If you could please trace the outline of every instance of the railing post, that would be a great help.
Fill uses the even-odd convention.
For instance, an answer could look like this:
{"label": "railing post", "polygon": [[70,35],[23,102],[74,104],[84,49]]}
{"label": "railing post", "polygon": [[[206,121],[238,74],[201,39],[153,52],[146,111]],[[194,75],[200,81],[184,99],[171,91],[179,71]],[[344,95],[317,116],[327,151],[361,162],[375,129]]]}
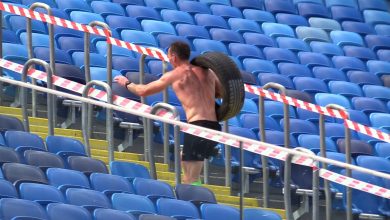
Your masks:
{"label": "railing post", "polygon": [[[32,58],[34,59],[29,59],[25,64],[22,71],[22,80],[23,82],[27,82],[27,76],[29,67],[34,64],[43,66],[47,74],[47,88],[52,89],[53,89],[52,75],[52,71],[49,65],[49,64],[44,61],[38,59]],[[54,135],[54,122],[53,120],[54,116],[52,107],[53,105],[53,94],[48,94],[47,104],[48,120],[48,135]],[[23,115],[23,119],[26,132],[27,131],[29,131],[28,115],[27,108],[27,92],[26,88],[22,87],[20,91],[21,91],[21,100]]]}
{"label": "railing post", "polygon": [[[179,150],[180,143],[179,138],[178,133],[180,128],[177,126],[175,126],[175,167],[176,183],[180,183],[181,181],[181,172]],[[152,145],[152,137],[153,136],[149,135],[148,145],[149,145],[148,151],[147,153],[149,160],[150,167],[149,167],[151,175],[153,179],[157,179],[157,174],[155,165],[154,154],[154,149]],[[176,120],[180,120],[180,116],[176,108],[173,106],[166,103],[158,103],[152,107],[151,114],[156,114],[159,110],[163,109],[172,112],[175,119]],[[153,132],[152,120],[148,118],[147,122],[149,130],[149,132]]]}
{"label": "railing post", "polygon": [[[229,145],[224,144],[225,154],[225,186],[230,187],[231,185],[231,146]],[[223,127],[222,131],[226,133],[228,133],[228,121],[224,121],[223,123]]]}
{"label": "railing post", "polygon": [[[106,112],[106,139],[108,142],[108,154],[109,160],[110,162],[114,160],[113,139],[113,114],[112,109],[107,109]],[[82,104],[82,129],[85,146],[88,156],[91,156],[91,153],[89,141],[90,138],[88,130],[90,125],[86,116],[88,109],[91,105],[84,102]],[[85,99],[87,97],[91,87],[95,85],[101,87],[105,89],[107,94],[106,93],[107,99],[107,103],[112,104],[113,102],[112,92],[111,88],[108,84],[101,81],[93,80],[92,80],[85,85],[82,95]]]}
{"label": "railing post", "polygon": [[[3,32],[1,27],[0,34],[0,43],[1,41],[0,48],[0,58],[3,58],[3,52],[2,54],[3,49],[2,45],[3,41]],[[3,105],[3,96],[4,98],[3,90],[4,88],[2,80],[0,83],[0,105]],[[0,11],[0,20],[2,27],[3,25],[3,17],[1,9]],[[4,76],[3,75],[3,69],[4,68],[0,67],[0,77]]]}
{"label": "railing post", "polygon": [[239,165],[240,173],[240,188],[239,186],[240,192],[240,201],[239,205],[240,211],[240,220],[243,220],[244,218],[244,212],[243,214],[244,206],[244,199],[243,201],[244,194],[245,176],[243,162],[244,164],[244,157],[243,142],[241,141],[239,142],[240,156],[240,161]]}
{"label": "railing post", "polygon": [[[148,147],[149,135],[151,135],[154,133],[149,133],[148,122],[148,120],[147,119],[143,117],[142,119],[143,123],[143,127],[144,143],[144,157],[145,161],[149,161],[148,154]],[[140,84],[144,84],[145,68],[145,60],[147,55],[143,54],[142,53],[139,62],[139,67],[140,75],[139,82]],[[141,95],[141,103],[145,104],[146,102],[145,97],[142,97]],[[152,125],[153,127],[153,124]]]}
{"label": "railing post", "polygon": [[312,197],[313,204],[313,208],[312,219],[314,220],[318,220],[319,218],[319,165],[318,161],[313,161],[313,176],[312,183],[313,199]]}

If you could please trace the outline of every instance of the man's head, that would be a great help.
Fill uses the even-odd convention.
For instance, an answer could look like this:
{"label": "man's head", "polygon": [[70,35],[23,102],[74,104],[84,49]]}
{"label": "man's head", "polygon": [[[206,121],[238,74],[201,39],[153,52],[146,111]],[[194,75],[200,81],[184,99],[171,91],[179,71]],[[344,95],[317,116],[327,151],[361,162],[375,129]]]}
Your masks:
{"label": "man's head", "polygon": [[188,60],[190,56],[190,50],[189,45],[183,42],[177,41],[173,43],[172,43],[168,51],[168,57],[170,62],[174,67],[184,61],[188,61]]}

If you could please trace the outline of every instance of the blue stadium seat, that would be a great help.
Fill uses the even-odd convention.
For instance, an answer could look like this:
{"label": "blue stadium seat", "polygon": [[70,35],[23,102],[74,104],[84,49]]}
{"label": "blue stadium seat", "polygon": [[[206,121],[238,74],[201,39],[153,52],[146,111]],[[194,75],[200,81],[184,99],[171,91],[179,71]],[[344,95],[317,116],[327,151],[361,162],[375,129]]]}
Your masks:
{"label": "blue stadium seat", "polygon": [[[319,151],[320,153],[320,136],[316,134],[300,134],[297,139],[299,146],[306,148],[312,151],[317,154]],[[333,140],[328,137],[325,137],[325,143],[326,151],[337,152],[338,150],[336,147],[336,145]]]}
{"label": "blue stadium seat", "polygon": [[231,0],[231,4],[232,6],[237,8],[241,10],[249,9],[264,10],[263,1],[264,0],[254,0],[256,1],[250,0]]}
{"label": "blue stadium seat", "polygon": [[133,179],[137,177],[145,178],[147,179],[151,179],[150,175],[147,168],[139,164],[132,163],[128,162],[118,161],[112,161],[110,164],[111,174],[118,175],[132,180]]}
{"label": "blue stadium seat", "polygon": [[24,153],[24,157],[26,164],[36,166],[40,168],[44,171],[48,168],[53,167],[61,168],[65,168],[65,165],[63,159],[57,155],[49,152],[43,151],[30,150],[26,150]]}
{"label": "blue stadium seat", "polygon": [[[161,75],[163,71],[162,66],[163,65],[161,60],[150,60],[147,64],[150,71],[150,74],[153,74],[155,76],[159,76]],[[169,64],[168,63],[167,71],[168,71],[172,70],[172,66]],[[155,78],[151,79],[153,80],[153,81],[157,79]]]}
{"label": "blue stadium seat", "polygon": [[[276,22],[275,18],[273,14],[267,11],[252,9],[247,8],[242,11],[244,18],[258,22],[260,24],[264,22],[276,23],[274,22]],[[244,2],[243,0],[239,0],[236,2]],[[252,6],[252,2],[254,1],[248,1]]]}
{"label": "blue stadium seat", "polygon": [[[241,70],[241,75],[244,83],[246,84],[253,85],[257,85],[257,82],[255,77],[249,72]],[[248,96],[254,95],[255,98],[256,96],[256,95],[249,93],[245,93],[247,99],[248,98],[247,95],[248,94]]]}
{"label": "blue stadium seat", "polygon": [[352,100],[352,104],[354,107],[354,109],[362,111],[366,113],[367,114],[371,114],[369,113],[375,112],[388,113],[389,111],[386,107],[384,103],[378,100],[373,98],[363,97],[354,97]]}
{"label": "blue stadium seat", "polygon": [[[54,0],[41,0],[43,1],[38,1],[45,4],[46,4],[52,8],[57,8],[57,6]],[[38,2],[34,0],[22,0],[22,4],[30,7],[33,3]]]}
{"label": "blue stadium seat", "polygon": [[73,11],[80,11],[91,12],[91,9],[89,5],[88,5],[86,1],[70,0],[71,1],[65,0],[56,0],[56,1],[58,8],[63,10],[69,14],[70,13]]}
{"label": "blue stadium seat", "polygon": [[297,76],[304,77],[312,77],[313,75],[310,69],[306,66],[301,64],[289,63],[280,63],[279,62],[278,67],[280,74],[284,75],[288,77],[293,78]]}
{"label": "blue stadium seat", "polygon": [[[90,60],[90,67],[106,67],[107,60],[103,55],[95,53],[91,53],[89,54]],[[72,53],[72,58],[74,65],[80,68],[80,69],[84,69],[85,68],[84,63],[84,52],[79,51],[75,51],[77,52]]]}
{"label": "blue stadium seat", "polygon": [[299,59],[301,64],[305,65],[309,68],[312,68],[317,66],[321,66],[330,67],[332,66],[331,62],[329,58],[323,54],[314,52],[300,52],[298,53],[298,57]]}
{"label": "blue stadium seat", "polygon": [[276,73],[278,71],[275,65],[275,64],[270,61],[259,59],[249,58],[247,58],[243,60],[243,65],[245,70],[249,72],[250,72],[257,77],[258,74],[264,72],[272,73],[272,72]]}
{"label": "blue stadium seat", "polygon": [[262,33],[262,32],[259,25],[258,25],[256,21],[244,19],[242,18],[232,18],[228,19],[228,25],[229,25],[231,30],[238,32],[242,34],[246,32],[249,32]]}
{"label": "blue stadium seat", "polygon": [[214,4],[210,6],[210,11],[211,9],[212,14],[220,16],[224,18],[224,19],[235,18],[242,18],[242,14],[240,10],[238,8],[229,6],[227,5]]}
{"label": "blue stadium seat", "polygon": [[[112,45],[112,55],[115,56],[124,56],[132,58],[134,57],[134,53],[130,50],[114,45]],[[101,55],[106,56],[107,52],[107,42],[103,41],[98,41],[97,43],[96,41],[96,46],[97,52]],[[107,61],[103,61],[104,65],[106,62]],[[100,66],[102,66],[101,64]]]}
{"label": "blue stadium seat", "polygon": [[196,1],[187,1],[181,0],[177,2],[177,5],[180,11],[188,12],[189,14],[194,15],[199,13],[200,14],[211,14],[211,12],[208,6],[204,3]]}
{"label": "blue stadium seat", "polygon": [[334,43],[341,47],[346,46],[344,45],[360,46],[364,46],[364,43],[362,38],[359,34],[351,32],[345,31],[332,31],[330,34],[330,36],[333,42]]}
{"label": "blue stadium seat", "polygon": [[139,195],[123,193],[114,193],[112,196],[112,202],[113,208],[118,210],[125,211],[132,214],[137,217],[142,214],[152,214],[156,213],[156,210],[154,204],[146,197]]}
{"label": "blue stadium seat", "polygon": [[90,22],[95,21],[99,21],[104,23],[105,22],[103,17],[101,15],[90,12],[78,11],[73,11],[70,13],[70,17],[72,21],[83,24],[88,25]]}
{"label": "blue stadium seat", "polygon": [[390,65],[388,62],[382,61],[373,60],[373,61],[370,60],[369,62],[368,60],[366,64],[369,71],[370,72],[378,76],[379,77],[383,75],[385,75],[389,73],[390,69]]}
{"label": "blue stadium seat", "polygon": [[[258,132],[259,130],[259,115],[257,114],[253,114],[249,113],[247,114],[241,114],[240,119],[240,123],[243,128],[247,128],[253,130],[254,132]],[[264,129],[271,130],[276,130],[281,131],[281,128],[279,124],[273,118],[266,116],[265,119],[265,125]]]}
{"label": "blue stadium seat", "polygon": [[198,206],[204,203],[217,203],[215,196],[213,192],[207,188],[201,186],[197,186],[186,184],[177,184],[175,188],[175,193],[177,197],[177,199],[191,202],[195,205]]}
{"label": "blue stadium seat", "polygon": [[68,204],[56,203],[52,203],[47,206],[47,212],[50,218],[53,219],[63,220],[70,219],[79,219],[92,220],[92,217],[90,213],[85,208],[78,206]]}
{"label": "blue stadium seat", "polygon": [[371,170],[375,170],[380,172],[389,173],[390,167],[390,161],[380,157],[373,156],[369,156],[361,155],[363,156],[358,156],[356,159],[356,163],[357,165]]}
{"label": "blue stadium seat", "polygon": [[316,103],[319,105],[324,107],[330,104],[336,104],[341,106],[347,109],[351,109],[351,106],[348,99],[341,95],[336,94],[322,93],[317,93],[315,96]]}
{"label": "blue stadium seat", "polygon": [[313,99],[312,98],[308,93],[296,90],[286,90],[286,96],[287,96],[300,100],[311,103],[313,103]]}
{"label": "blue stadium seat", "polygon": [[364,62],[354,57],[344,56],[334,56],[332,59],[332,60],[334,67],[342,71],[357,70],[366,71],[366,66]]}
{"label": "blue stadium seat", "polygon": [[27,165],[19,163],[7,163],[3,164],[2,169],[4,175],[4,179],[9,181],[14,184],[16,189],[18,189],[20,184],[24,182],[31,182],[47,184],[47,180],[45,175],[42,170],[37,167],[29,165]]}
{"label": "blue stadium seat", "polygon": [[363,13],[364,19],[366,23],[375,24],[390,24],[390,13],[387,11],[368,10],[364,10]]}
{"label": "blue stadium seat", "polygon": [[63,194],[56,187],[49,185],[34,183],[21,183],[19,191],[21,200],[22,199],[24,199],[36,202],[45,207],[49,204],[52,203],[65,203],[65,199]]}
{"label": "blue stadium seat", "polygon": [[213,51],[220,52],[226,54],[228,54],[228,52],[225,46],[222,42],[214,40],[202,39],[195,39],[194,38],[193,43],[195,50],[201,52],[201,53],[209,51]]}
{"label": "blue stadium seat", "polygon": [[278,214],[274,212],[262,209],[256,208],[246,208],[243,210],[244,216],[244,220],[260,219],[273,220],[282,220],[281,216]]}
{"label": "blue stadium seat", "polygon": [[269,47],[276,47],[276,44],[274,40],[270,37],[264,34],[254,33],[244,33],[243,36],[245,43],[252,45],[254,45],[260,48]]}
{"label": "blue stadium seat", "polygon": [[[373,150],[372,146],[368,143],[364,141],[360,140],[351,140],[351,153],[352,157],[355,157],[361,155],[373,155]],[[345,139],[343,138],[339,138],[341,139],[338,139],[336,143],[337,143],[338,151],[341,153],[345,153],[346,149]]]}
{"label": "blue stadium seat", "polygon": [[367,45],[367,47],[372,49],[375,52],[380,49],[390,49],[390,38],[389,36],[375,35],[369,35],[365,36],[365,41]]}
{"label": "blue stadium seat", "polygon": [[264,4],[265,6],[266,11],[268,11],[274,14],[278,13],[282,13],[295,14],[297,13],[296,9],[292,2],[288,1],[288,2],[280,0],[265,0]]}
{"label": "blue stadium seat", "polygon": [[157,201],[157,199],[162,198],[169,198],[174,199],[175,197],[172,187],[168,184],[164,182],[158,180],[148,179],[136,177],[133,181],[134,191],[135,189],[135,194],[145,196],[151,200],[152,201]]}
{"label": "blue stadium seat", "polygon": [[[138,72],[139,70],[139,65],[138,67],[139,62],[138,59],[134,58],[127,57],[121,56],[113,56],[112,62],[113,64],[113,69],[120,71],[122,74],[123,75],[130,71],[134,71]],[[146,69],[145,71],[147,72],[148,70]]]}
{"label": "blue stadium seat", "polygon": [[362,71],[348,71],[347,75],[349,79],[349,81],[359,85],[361,86],[366,85],[376,85],[381,86],[382,84],[380,78],[375,75],[368,72]]}
{"label": "blue stadium seat", "polygon": [[3,37],[2,39],[3,41],[1,42],[6,43],[19,44],[21,43],[19,39],[15,33],[14,31],[7,29],[3,29],[2,32],[3,35],[1,36]]}
{"label": "blue stadium seat", "polygon": [[207,220],[212,220],[217,219],[223,216],[225,220],[234,220],[239,219],[240,214],[239,213],[238,209],[230,206],[218,204],[203,204],[200,209],[201,213],[202,219]]}
{"label": "blue stadium seat", "polygon": [[[94,80],[99,80],[105,82],[107,82],[107,68],[99,67],[90,67],[91,75],[91,79]],[[121,75],[119,71],[115,70],[112,70],[112,78],[114,78],[116,76]]]}
{"label": "blue stadium seat", "polygon": [[232,30],[223,29],[217,28],[214,28],[210,29],[210,34],[212,38],[212,40],[219,41],[227,45],[231,43],[243,43],[243,39],[240,34]]}
{"label": "blue stadium seat", "polygon": [[375,31],[376,31],[378,35],[390,36],[390,25],[388,24],[379,24],[375,25]]}
{"label": "blue stadium seat", "polygon": [[264,48],[263,52],[267,60],[269,60],[275,63],[285,62],[298,63],[298,60],[295,54],[289,50],[288,49],[280,48],[267,47],[265,48]]}
{"label": "blue stadium seat", "polygon": [[390,92],[390,88],[385,87],[381,86],[373,85],[366,85],[362,87],[362,88],[366,97],[369,97],[381,100],[385,102],[386,102],[390,100],[390,95],[389,97]]}
{"label": "blue stadium seat", "polygon": [[328,32],[335,30],[341,30],[341,26],[340,23],[335,20],[326,18],[311,17],[308,21],[311,27],[320,28]]}
{"label": "blue stadium seat", "polygon": [[303,3],[298,3],[297,6],[299,14],[307,18],[313,17],[317,17],[330,18],[330,12],[324,5],[315,3],[307,2],[301,2]]}
{"label": "blue stadium seat", "polygon": [[[162,198],[158,200],[157,201],[157,213],[161,215],[168,216],[178,219],[198,219],[200,218],[198,210],[195,205],[188,201],[173,199],[166,198]],[[175,207],[174,209],[171,207]]]}
{"label": "blue stadium seat", "polygon": [[374,29],[370,24],[362,22],[348,21],[344,21],[341,23],[343,31],[353,32],[357,33],[361,35],[369,35],[374,34],[376,33]]}
{"label": "blue stadium seat", "polygon": [[178,23],[191,24],[195,24],[194,21],[193,17],[187,12],[174,10],[164,9],[160,11],[162,12],[161,13],[162,19],[167,22],[169,22],[173,25],[180,24]]}
{"label": "blue stadium seat", "polygon": [[[294,136],[295,137],[297,137],[302,134],[311,134],[315,135],[319,133],[319,132],[316,126],[312,122],[300,119],[295,119],[293,118],[288,120],[290,120],[290,134]],[[285,120],[281,118],[280,123],[282,130],[284,127]]]}
{"label": "blue stadium seat", "polygon": [[[45,34],[36,33],[32,33],[32,46],[35,47],[49,47],[49,36]],[[27,46],[28,42],[27,41],[27,34],[26,32],[22,32],[21,34],[20,32],[20,40],[23,45]]]}
{"label": "blue stadium seat", "polygon": [[82,156],[69,156],[67,161],[70,169],[75,170],[82,172],[88,176],[92,173],[108,173],[108,171],[106,165],[103,161],[96,159],[88,157]]}
{"label": "blue stadium seat", "polygon": [[390,50],[386,50],[385,49],[381,50],[379,50],[377,51],[377,55],[379,59],[379,60],[384,61],[390,62]]}
{"label": "blue stadium seat", "polygon": [[113,3],[115,3],[119,4],[124,8],[128,6],[129,5],[144,5],[144,1],[142,0],[135,0],[131,1],[125,0],[112,0]]}
{"label": "blue stadium seat", "polygon": [[153,214],[143,214],[139,216],[139,220],[175,220],[175,218],[170,217],[161,215]]}
{"label": "blue stadium seat", "polygon": [[[13,31],[19,36],[21,32],[26,32],[27,20],[25,17],[11,15],[7,20],[8,24],[8,25],[12,31]],[[32,20],[32,32],[35,33],[47,34],[47,31],[45,26],[44,23],[41,22],[36,20]]]}
{"label": "blue stadium seat", "polygon": [[68,156],[73,155],[85,156],[86,154],[84,145],[79,141],[75,139],[67,137],[57,136],[47,136],[46,141],[46,143],[48,151],[56,154],[66,159]]}
{"label": "blue stadium seat", "polygon": [[337,1],[339,0],[325,0],[325,3],[326,7],[339,6],[344,6],[354,8],[358,8],[358,6],[355,0]]}
{"label": "blue stadium seat", "polygon": [[35,134],[27,132],[21,131],[6,131],[4,135],[6,146],[13,148],[22,155],[23,155],[24,151],[31,149],[37,150],[46,151],[46,148],[44,142],[41,137]]}
{"label": "blue stadium seat", "polygon": [[[328,137],[330,138],[337,143],[338,139],[345,138],[345,132],[344,134],[345,128],[346,127],[342,124],[336,123],[326,122],[325,125],[325,129],[326,137]],[[351,139],[356,139],[356,132],[352,131],[351,132]],[[345,153],[341,151],[340,151],[343,145],[339,144],[337,144],[338,146],[338,152],[340,152]]]}
{"label": "blue stadium seat", "polygon": [[346,56],[355,57],[363,61],[371,60],[375,60],[377,59],[375,54],[371,49],[363,47],[353,46],[344,46],[343,49]]}
{"label": "blue stadium seat", "polygon": [[329,91],[327,86],[322,80],[314,78],[308,77],[295,77],[293,80],[294,85],[297,90],[309,93],[310,94],[322,92],[324,93],[328,93]]}
{"label": "blue stadium seat", "polygon": [[81,172],[73,170],[58,168],[49,168],[46,172],[47,177],[50,185],[56,187],[64,193],[69,188],[82,188],[89,189],[90,187],[89,181],[87,177]]}
{"label": "blue stadium seat", "polygon": [[362,11],[367,10],[379,10],[386,11],[387,6],[385,1],[381,0],[358,0],[360,10]]}
{"label": "blue stadium seat", "polygon": [[259,83],[260,86],[263,86],[268,83],[272,82],[277,83],[283,86],[287,89],[294,89],[294,85],[291,79],[286,76],[278,74],[270,73],[263,73],[258,75]]}
{"label": "blue stadium seat", "polygon": [[264,22],[263,24],[262,22],[262,29],[264,33],[265,34],[269,36],[274,38],[281,37],[290,37],[295,38],[295,35],[293,29],[289,26],[284,24],[272,23],[268,22]]}
{"label": "blue stadium seat", "polygon": [[360,12],[357,8],[348,7],[344,6],[332,6],[331,8],[332,18],[340,23],[344,21],[351,21],[362,22],[364,21],[362,16]]}
{"label": "blue stadium seat", "polygon": [[237,58],[241,61],[246,58],[253,58],[260,59],[264,59],[264,56],[261,50],[255,46],[253,45],[237,43],[230,43],[229,46],[229,50],[231,55]]}
{"label": "blue stadium seat", "polygon": [[[366,126],[371,126],[369,119],[366,114],[361,111],[357,110],[349,109],[347,111],[349,114],[349,119],[353,121],[362,124]],[[339,120],[341,120],[340,118]]]}
{"label": "blue stadium seat", "polygon": [[172,24],[171,24],[168,22],[152,20],[148,20],[144,19],[141,23],[141,25],[143,29],[143,31],[147,32],[155,36],[159,34],[169,34],[176,35],[176,31]]}
{"label": "blue stadium seat", "polygon": [[112,207],[110,202],[108,198],[101,192],[93,190],[88,189],[76,188],[70,188],[66,190],[66,197],[69,204],[80,206],[90,211],[94,210],[98,208],[110,208]]}
{"label": "blue stadium seat", "polygon": [[217,4],[226,5],[230,6],[230,0],[200,0],[198,1],[208,5]]}
{"label": "blue stadium seat", "polygon": [[14,185],[10,182],[6,180],[2,179],[0,179],[0,198],[18,198],[18,194],[17,190],[16,190]]}
{"label": "blue stadium seat", "polygon": [[275,16],[276,18],[276,22],[288,25],[293,28],[295,28],[298,26],[309,26],[309,24],[306,18],[300,15],[291,14],[283,13],[279,13]]}
{"label": "blue stadium seat", "polygon": [[[25,46],[24,45],[7,43],[2,43],[3,49],[2,47],[3,54],[3,58],[12,62],[18,63],[20,64],[24,64],[27,60],[28,55],[27,54],[27,50]],[[11,70],[3,69],[3,71],[4,75],[13,79],[17,80],[21,80],[21,74],[15,72]]]}
{"label": "blue stadium seat", "polygon": [[[80,51],[84,51],[84,41],[82,38],[76,37],[72,37],[62,36],[58,38],[57,41],[58,48],[65,51],[71,55],[73,52]],[[91,53],[95,53],[97,52],[95,46],[94,48],[94,44],[91,44],[90,51]]]}
{"label": "blue stadium seat", "polygon": [[190,40],[196,38],[210,39],[210,36],[208,32],[205,28],[206,27],[196,25],[186,24],[178,24],[177,23],[176,28],[178,35],[183,36],[189,39]]}
{"label": "blue stadium seat", "polygon": [[81,84],[85,84],[85,74],[81,72],[82,71],[78,68],[72,65],[66,64],[62,64],[56,63],[58,64],[55,64],[56,75],[79,83]]}
{"label": "blue stadium seat", "polygon": [[309,45],[308,47],[307,43],[300,39],[293,38],[287,37],[278,37],[277,40],[277,42],[280,48],[282,48],[290,50],[295,53],[302,51],[306,51],[307,52],[311,51]]}
{"label": "blue stadium seat", "polygon": [[[264,104],[265,112],[265,116],[269,116],[273,118],[278,121],[282,118],[284,117],[283,111],[283,103],[275,101],[265,101]],[[291,105],[289,108],[289,117],[292,118],[296,118],[296,115],[293,107]]]}
{"label": "blue stadium seat", "polygon": [[208,29],[213,28],[218,28],[229,29],[227,24],[225,20],[220,16],[209,14],[197,14],[194,16],[195,22],[196,20],[197,25],[203,26]]}
{"label": "blue stadium seat", "polygon": [[161,17],[159,13],[153,8],[144,6],[136,5],[130,5],[126,7],[127,16],[135,18],[139,21],[144,20],[142,19],[155,20],[161,20]]}
{"label": "blue stadium seat", "polygon": [[[71,58],[68,53],[65,52],[67,51],[60,50],[55,48],[54,52],[55,62],[58,63],[69,64],[73,64]],[[49,49],[50,48],[44,47],[35,47],[34,50],[35,57],[42,60],[46,61],[48,64],[50,60],[49,54],[50,56]]]}
{"label": "blue stadium seat", "polygon": [[44,209],[37,203],[32,201],[12,198],[5,198],[0,200],[0,215],[1,215],[3,219],[32,219],[49,220],[49,218],[46,213]]}
{"label": "blue stadium seat", "polygon": [[110,198],[113,193],[134,193],[134,191],[133,187],[128,180],[123,177],[116,175],[100,173],[92,173],[90,176],[90,180],[92,189],[102,192]]}
{"label": "blue stadium seat", "polygon": [[370,117],[371,125],[376,128],[383,129],[390,131],[390,127],[388,123],[388,121],[390,118],[390,114],[382,113],[373,113],[368,117]]}
{"label": "blue stadium seat", "polygon": [[138,45],[149,46],[157,47],[157,43],[155,37],[151,34],[146,32],[134,30],[123,30],[121,33],[122,40],[127,41],[125,42],[133,43]]}
{"label": "blue stadium seat", "polygon": [[[20,163],[21,161],[19,154],[13,149],[8,147],[4,147],[5,143],[1,143],[3,144],[0,147],[0,166],[5,163]],[[0,135],[0,139],[3,139],[2,135]],[[4,142],[4,140],[1,140],[1,142]]]}
{"label": "blue stadium seat", "polygon": [[307,42],[316,41],[329,42],[330,40],[328,34],[323,30],[319,28],[310,27],[302,26],[298,26],[295,30],[298,38],[303,40]]}
{"label": "blue stadium seat", "polygon": [[167,9],[176,10],[177,10],[176,3],[172,0],[161,1],[157,0],[144,0],[146,6],[151,7],[157,10]]}
{"label": "blue stadium seat", "polygon": [[158,40],[159,47],[165,50],[167,50],[173,42],[180,41],[185,43],[190,46],[191,49],[192,45],[191,47],[191,43],[187,38],[183,36],[179,36],[168,34],[159,34],[157,37],[157,42]]}
{"label": "blue stadium seat", "polygon": [[381,157],[389,159],[390,157],[390,147],[389,143],[385,143],[381,142],[383,143],[376,143],[375,146],[376,155],[380,157]]}
{"label": "blue stadium seat", "polygon": [[363,96],[363,92],[361,88],[361,87],[356,84],[350,82],[340,81],[330,81],[328,84],[330,92],[334,94],[338,94],[348,98],[356,97],[356,96],[360,97]]}
{"label": "blue stadium seat", "polygon": [[100,208],[95,210],[93,214],[95,220],[103,220],[113,218],[111,219],[120,220],[136,220],[135,216],[134,216],[131,214],[124,211],[117,210],[111,209],[106,209]]}
{"label": "blue stadium seat", "polygon": [[244,101],[243,106],[240,111],[240,114],[245,114],[249,113],[254,114],[258,114],[258,107],[256,103],[256,102],[251,99],[249,99],[245,98]]}
{"label": "blue stadium seat", "polygon": [[102,1],[92,1],[90,5],[91,5],[92,11],[97,14],[99,14],[104,17],[108,17],[106,16],[111,15],[125,16],[125,12],[123,8],[118,4],[110,2]]}
{"label": "blue stadium seat", "polygon": [[110,28],[113,29],[119,33],[123,30],[125,29],[136,30],[141,30],[142,28],[138,20],[134,18],[130,17],[113,15],[110,15],[106,17],[106,21]]}
{"label": "blue stadium seat", "polygon": [[347,81],[345,74],[341,70],[335,69],[337,68],[325,67],[318,66],[313,68],[313,73],[316,79],[317,78],[322,80],[326,83],[328,83],[330,81]]}

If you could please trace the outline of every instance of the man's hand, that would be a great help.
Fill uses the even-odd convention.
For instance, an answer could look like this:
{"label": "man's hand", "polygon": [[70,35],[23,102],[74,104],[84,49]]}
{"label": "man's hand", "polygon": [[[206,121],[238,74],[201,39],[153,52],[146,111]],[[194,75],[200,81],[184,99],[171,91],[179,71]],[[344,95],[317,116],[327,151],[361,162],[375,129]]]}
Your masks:
{"label": "man's hand", "polygon": [[126,77],[122,76],[117,76],[115,77],[114,78],[114,82],[116,82],[120,85],[124,87],[126,87],[126,83],[129,81]]}

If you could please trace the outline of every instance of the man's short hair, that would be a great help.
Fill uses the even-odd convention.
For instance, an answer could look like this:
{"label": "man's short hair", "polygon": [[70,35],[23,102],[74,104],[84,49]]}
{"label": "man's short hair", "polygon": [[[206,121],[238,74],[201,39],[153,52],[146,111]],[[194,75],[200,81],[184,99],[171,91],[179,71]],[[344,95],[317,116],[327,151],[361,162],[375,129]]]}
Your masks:
{"label": "man's short hair", "polygon": [[190,49],[188,44],[184,42],[179,41],[175,41],[177,42],[172,43],[170,47],[170,51],[175,54],[180,58],[178,59],[184,60],[188,60],[190,56]]}

